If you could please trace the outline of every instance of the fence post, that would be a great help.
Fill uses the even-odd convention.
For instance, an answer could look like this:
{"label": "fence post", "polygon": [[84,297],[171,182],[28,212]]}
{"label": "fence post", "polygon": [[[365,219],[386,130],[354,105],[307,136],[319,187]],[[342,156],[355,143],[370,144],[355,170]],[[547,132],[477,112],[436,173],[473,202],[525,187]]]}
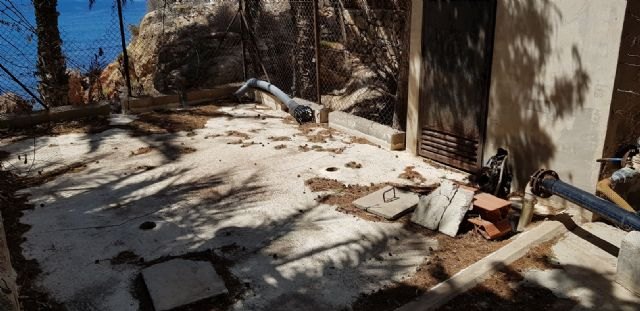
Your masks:
{"label": "fence post", "polygon": [[[248,79],[247,74],[246,53],[246,49],[244,39],[245,41],[245,26],[241,17],[240,24],[240,33],[241,41],[242,55],[243,77],[243,81],[246,81]],[[241,15],[244,16],[245,10],[244,2],[243,0],[239,0],[239,10]]]}
{"label": "fence post", "polygon": [[132,87],[131,86],[129,66],[129,61],[126,43],[124,26],[122,8],[122,0],[116,0],[119,20],[119,24],[121,39],[121,43],[122,47],[124,64],[125,78],[127,89],[127,93],[128,97],[132,97],[131,91]]}
{"label": "fence post", "polygon": [[319,21],[319,0],[312,0],[313,6],[313,20],[314,34],[315,56],[315,68],[316,84],[316,88],[317,104],[322,105],[320,85],[320,55],[319,51],[320,47],[320,41],[319,34],[320,36]]}

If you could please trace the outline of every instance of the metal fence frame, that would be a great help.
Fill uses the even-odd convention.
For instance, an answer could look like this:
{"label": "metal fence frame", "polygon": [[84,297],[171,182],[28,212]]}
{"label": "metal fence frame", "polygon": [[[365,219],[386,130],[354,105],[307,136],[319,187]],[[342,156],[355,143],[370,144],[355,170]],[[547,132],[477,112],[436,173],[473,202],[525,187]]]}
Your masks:
{"label": "metal fence frame", "polygon": [[[398,108],[404,106],[404,91],[406,79],[409,0],[390,0],[386,1],[368,0],[223,0],[215,4],[229,3],[237,7],[237,12],[226,28],[225,35],[231,30],[239,33],[240,40],[230,43],[242,45],[242,78],[256,77],[268,80],[293,97],[300,97],[337,110],[343,110],[388,125],[402,126],[404,122],[396,120]],[[137,60],[130,57],[130,48],[127,44],[122,0],[114,0],[118,31],[111,39],[120,38],[110,47],[120,46],[120,69],[124,79],[120,85],[124,87],[119,92],[126,92],[126,96],[148,95],[133,90],[133,71]],[[162,10],[163,36],[165,19],[179,18],[164,11],[171,5],[165,0],[158,0],[161,5],[157,10]],[[40,98],[24,84],[20,83],[20,77],[10,74],[34,101],[44,104]],[[219,51],[219,46],[206,53],[214,56]],[[378,72],[378,61],[388,62],[379,66],[385,72]],[[394,32],[384,33],[385,28],[394,28]],[[181,93],[185,91],[173,88],[172,92]],[[392,17],[392,21],[383,21],[388,16]],[[356,81],[360,76],[364,76],[361,82]],[[355,92],[361,95],[351,96]],[[356,91],[347,89],[354,87]]]}

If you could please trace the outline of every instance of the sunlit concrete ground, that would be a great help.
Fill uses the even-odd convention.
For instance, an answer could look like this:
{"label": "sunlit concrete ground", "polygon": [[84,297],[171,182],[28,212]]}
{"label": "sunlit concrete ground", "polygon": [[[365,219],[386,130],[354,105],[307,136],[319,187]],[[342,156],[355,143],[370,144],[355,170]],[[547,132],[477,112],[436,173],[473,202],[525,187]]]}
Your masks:
{"label": "sunlit concrete ground", "polygon": [[[432,182],[442,178],[463,179],[461,174],[434,168],[407,153],[386,151],[370,144],[353,144],[349,135],[337,133],[325,143],[310,143],[295,124],[284,122],[285,112],[257,109],[252,104],[220,109],[234,117],[210,118],[205,128],[193,132],[135,137],[126,129],[111,129],[96,135],[74,134],[36,138],[36,161],[34,167],[26,168],[15,159],[13,164],[21,170],[48,170],[78,161],[89,161],[85,169],[69,173],[36,188],[27,189],[36,208],[26,212],[21,221],[33,227],[25,234],[24,257],[37,260],[43,271],[35,283],[71,310],[137,310],[139,306],[134,294],[133,283],[143,266],[134,262],[115,264],[110,260],[125,251],[133,253],[148,262],[169,256],[178,256],[210,249],[223,258],[228,259],[230,273],[247,288],[232,308],[247,310],[272,310],[284,307],[283,302],[319,309],[338,309],[350,306],[360,293],[370,293],[393,281],[399,281],[413,274],[416,268],[429,254],[429,249],[435,242],[423,236],[406,231],[400,223],[371,222],[336,211],[334,206],[318,204],[315,199],[318,195],[305,187],[304,181],[313,177],[333,178],[348,184],[364,184],[400,181],[397,176],[409,165]],[[25,140],[2,147],[13,154],[33,152],[34,140]],[[231,130],[246,133],[254,144],[244,147],[225,133]],[[345,148],[343,153],[298,150],[304,144],[333,148]],[[132,156],[131,152],[147,146],[155,147],[150,153]],[[141,230],[139,225],[149,221],[157,224],[152,230]],[[343,166],[350,161],[361,163],[363,168],[353,169]],[[291,141],[274,142],[268,137],[289,136]],[[182,148],[195,148],[195,153],[181,153]],[[328,172],[328,167],[337,167],[338,171]],[[282,143],[286,148],[276,149]]]}
{"label": "sunlit concrete ground", "polygon": [[570,298],[576,300],[578,305],[572,310],[624,310],[631,311],[640,309],[640,296],[634,294],[616,282],[617,256],[623,240],[627,233],[613,226],[600,222],[584,224],[565,234],[552,247],[551,261],[559,265],[557,269],[542,270],[532,270],[525,273],[525,281],[550,289],[557,297]]}

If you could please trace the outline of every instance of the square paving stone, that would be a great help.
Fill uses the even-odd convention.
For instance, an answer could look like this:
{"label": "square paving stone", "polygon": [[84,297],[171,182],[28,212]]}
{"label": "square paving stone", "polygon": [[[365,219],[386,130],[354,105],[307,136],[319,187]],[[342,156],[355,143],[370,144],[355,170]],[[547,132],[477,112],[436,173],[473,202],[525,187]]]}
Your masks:
{"label": "square paving stone", "polygon": [[452,182],[446,180],[441,183],[440,187],[439,187],[429,194],[425,196],[421,196],[418,206],[411,218],[411,221],[417,224],[432,230],[438,230],[442,217],[450,204],[458,188],[458,186]]}
{"label": "square paving stone", "polygon": [[441,219],[438,228],[439,231],[452,237],[456,236],[460,226],[466,214],[473,206],[474,192],[460,186],[454,194]]}
{"label": "square paving stone", "polygon": [[[387,186],[353,202],[356,207],[389,220],[394,220],[411,211],[415,208],[418,203],[419,199],[418,195],[410,192],[403,191],[396,189],[395,192],[395,198],[391,186]],[[386,196],[387,200],[385,203],[383,195],[386,191]]]}
{"label": "square paving stone", "polygon": [[228,293],[228,291],[223,281],[215,271],[210,262],[202,261],[194,261],[179,259],[175,259],[163,263],[157,264],[147,268],[142,271],[143,278],[146,285],[156,311],[162,311],[169,310],[219,295]]}

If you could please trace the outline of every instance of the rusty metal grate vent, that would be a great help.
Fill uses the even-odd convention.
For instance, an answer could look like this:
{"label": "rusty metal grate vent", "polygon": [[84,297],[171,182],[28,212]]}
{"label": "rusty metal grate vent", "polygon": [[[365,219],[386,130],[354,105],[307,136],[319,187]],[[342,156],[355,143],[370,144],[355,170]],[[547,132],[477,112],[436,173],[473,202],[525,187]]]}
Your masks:
{"label": "rusty metal grate vent", "polygon": [[479,141],[452,134],[434,130],[427,127],[423,127],[420,140],[419,153],[422,156],[463,170],[475,172],[479,167],[478,150],[479,152]]}

